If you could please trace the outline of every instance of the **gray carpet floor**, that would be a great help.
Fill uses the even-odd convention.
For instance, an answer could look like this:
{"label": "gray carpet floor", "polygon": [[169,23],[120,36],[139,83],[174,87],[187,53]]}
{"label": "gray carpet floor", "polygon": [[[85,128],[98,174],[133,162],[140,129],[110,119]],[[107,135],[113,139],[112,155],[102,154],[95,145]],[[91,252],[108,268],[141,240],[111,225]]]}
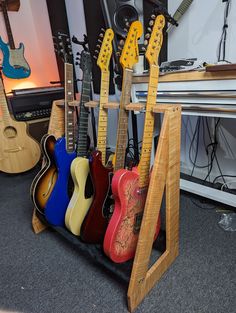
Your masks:
{"label": "gray carpet floor", "polygon": [[[88,313],[92,312],[117,313],[127,312],[126,293],[128,287],[108,271],[98,265],[55,232],[47,230],[39,235],[34,234],[31,227],[32,206],[29,195],[29,188],[36,171],[31,171],[25,174],[11,176],[0,172],[0,209],[1,213],[0,226],[0,310],[27,313]],[[214,209],[204,209],[194,205],[191,198],[187,195],[181,195],[180,214],[180,254],[172,266],[153,289],[137,309],[137,313],[145,312],[170,313],[205,313],[236,313],[236,233],[223,231],[218,225],[220,214]]]}

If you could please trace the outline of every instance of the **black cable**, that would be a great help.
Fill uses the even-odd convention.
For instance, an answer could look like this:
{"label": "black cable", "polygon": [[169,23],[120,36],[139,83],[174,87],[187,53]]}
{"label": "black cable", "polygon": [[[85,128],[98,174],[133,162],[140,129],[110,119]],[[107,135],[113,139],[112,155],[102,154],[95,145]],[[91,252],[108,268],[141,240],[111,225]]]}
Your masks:
{"label": "black cable", "polygon": [[[224,16],[224,23],[220,40],[218,54],[218,62],[221,61],[227,61],[225,60],[226,48],[227,33],[228,25],[228,17],[230,9],[231,4],[231,0],[228,0],[226,3],[225,11]],[[221,59],[221,53],[223,54]]]}

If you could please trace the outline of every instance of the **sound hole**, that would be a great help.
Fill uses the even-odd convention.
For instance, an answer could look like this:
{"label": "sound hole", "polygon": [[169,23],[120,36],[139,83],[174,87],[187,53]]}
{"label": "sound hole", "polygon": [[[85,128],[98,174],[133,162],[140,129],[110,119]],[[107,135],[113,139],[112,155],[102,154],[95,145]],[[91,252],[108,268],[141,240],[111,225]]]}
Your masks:
{"label": "sound hole", "polygon": [[17,131],[13,126],[9,126],[4,129],[4,134],[8,139],[15,138],[17,135]]}
{"label": "sound hole", "polygon": [[124,35],[127,33],[123,30],[126,29],[127,29],[127,21],[130,25],[133,21],[135,21],[139,19],[139,17],[138,13],[135,8],[129,5],[124,5],[120,7],[119,8],[115,13],[114,19],[114,23],[117,29],[117,32],[122,35]]}

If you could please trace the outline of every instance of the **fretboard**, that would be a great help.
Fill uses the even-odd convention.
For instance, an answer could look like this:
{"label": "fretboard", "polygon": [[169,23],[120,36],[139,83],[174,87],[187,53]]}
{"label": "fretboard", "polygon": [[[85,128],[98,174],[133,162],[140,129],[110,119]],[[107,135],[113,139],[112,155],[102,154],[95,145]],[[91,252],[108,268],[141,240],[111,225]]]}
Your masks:
{"label": "fretboard", "polygon": [[124,109],[130,102],[131,94],[131,90],[132,80],[133,70],[129,69],[124,69],[123,75],[122,88],[122,92],[120,101],[120,105],[119,116],[117,134],[115,163],[114,170],[115,171],[119,169],[124,168],[125,159],[125,155],[127,144],[128,119],[129,115],[128,111]]}
{"label": "fretboard", "polygon": [[97,148],[102,154],[102,162],[105,167],[106,159],[106,153],[107,133],[107,129],[108,111],[103,106],[108,103],[109,91],[109,83],[110,75],[109,71],[102,71],[101,78],[100,99],[99,119],[98,120],[98,131]]}
{"label": "fretboard", "polygon": [[11,119],[10,114],[8,108],[6,97],[4,90],[4,88],[3,83],[1,77],[0,80],[0,121],[5,122],[6,125],[9,125]]}
{"label": "fretboard", "polygon": [[144,188],[144,187],[148,186],[149,180],[150,163],[152,146],[153,135],[154,127],[154,114],[152,113],[152,109],[156,104],[156,97],[158,84],[159,72],[159,66],[155,65],[151,65],[150,71],[147,100],[145,119],[143,137],[141,157],[139,165],[139,184],[140,188]]}
{"label": "fretboard", "polygon": [[83,74],[82,89],[80,104],[80,111],[78,125],[78,131],[77,152],[77,156],[82,157],[86,157],[87,155],[87,143],[88,123],[88,118],[89,114],[88,110],[84,105],[87,101],[88,103],[90,99],[91,85],[91,74],[86,72]]}
{"label": "fretboard", "polygon": [[15,46],[13,37],[10,24],[9,17],[8,17],[6,1],[4,1],[1,3],[2,13],[3,11],[4,20],[5,24],[8,37],[8,42],[11,49],[15,49]]}
{"label": "fretboard", "polygon": [[66,148],[67,152],[73,152],[75,149],[74,127],[74,109],[73,107],[68,105],[68,103],[74,100],[74,93],[73,72],[73,65],[68,63],[65,63],[65,128]]}

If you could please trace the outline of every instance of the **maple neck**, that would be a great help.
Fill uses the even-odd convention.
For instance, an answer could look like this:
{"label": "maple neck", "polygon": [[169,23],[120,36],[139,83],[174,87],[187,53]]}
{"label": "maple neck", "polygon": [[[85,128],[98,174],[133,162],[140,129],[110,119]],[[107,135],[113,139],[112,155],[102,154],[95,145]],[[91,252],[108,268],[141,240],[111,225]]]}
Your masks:
{"label": "maple neck", "polygon": [[8,108],[6,97],[2,80],[0,77],[0,119],[1,123],[2,121],[6,123],[7,124],[9,124],[11,119],[10,114]]}
{"label": "maple neck", "polygon": [[85,72],[83,74],[82,89],[80,103],[80,110],[78,126],[77,147],[77,156],[80,157],[86,157],[87,155],[87,143],[88,123],[88,118],[89,114],[88,110],[85,106],[85,103],[89,102],[90,98],[91,88],[91,73]]}
{"label": "maple neck", "polygon": [[104,108],[104,105],[108,103],[109,91],[109,86],[110,72],[108,71],[102,71],[101,76],[100,100],[99,118],[98,121],[98,131],[97,148],[102,154],[102,162],[105,167],[106,159],[106,153],[107,133],[107,126],[108,114],[108,110]]}
{"label": "maple neck", "polygon": [[2,1],[1,4],[1,6],[3,14],[5,24],[8,37],[8,42],[11,49],[15,49],[15,46],[13,37],[11,28],[9,18],[7,11],[7,8],[6,1]]}
{"label": "maple neck", "polygon": [[159,76],[159,65],[151,65],[150,70],[149,82],[148,87],[148,91],[145,117],[143,137],[141,156],[139,165],[138,170],[139,168],[139,187],[142,188],[148,186],[149,180],[150,163],[152,146],[154,126],[154,116],[152,112],[152,108],[156,105],[156,99],[157,91]]}
{"label": "maple neck", "polygon": [[116,152],[114,170],[115,171],[119,169],[124,168],[125,159],[125,155],[127,144],[128,119],[129,114],[127,110],[125,110],[126,105],[130,104],[131,92],[132,78],[133,74],[133,70],[126,68],[125,68],[123,73],[122,90],[120,102],[119,118],[118,122],[116,148]]}
{"label": "maple neck", "polygon": [[70,102],[74,100],[74,92],[73,71],[73,65],[68,63],[65,63],[65,128],[66,148],[67,152],[69,153],[73,152],[75,147],[74,128],[74,108],[68,104]]}

